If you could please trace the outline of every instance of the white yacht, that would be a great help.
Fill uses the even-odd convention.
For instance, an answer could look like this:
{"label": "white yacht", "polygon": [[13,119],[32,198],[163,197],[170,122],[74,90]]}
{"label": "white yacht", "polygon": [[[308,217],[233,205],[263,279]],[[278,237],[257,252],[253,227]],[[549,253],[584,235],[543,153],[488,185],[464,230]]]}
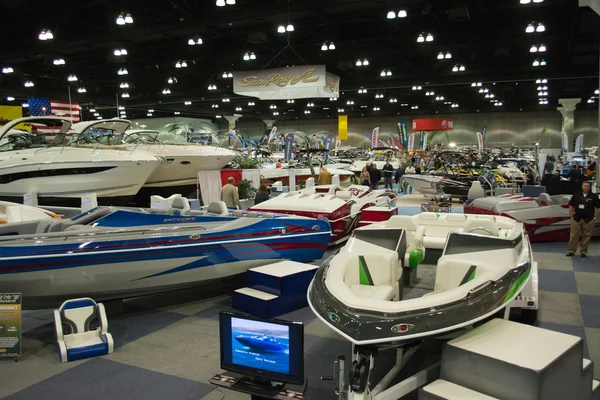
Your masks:
{"label": "white yacht", "polygon": [[[28,117],[10,121],[0,128],[0,144],[6,135],[7,140],[0,147],[0,200],[22,202],[25,193],[36,193],[40,204],[45,205],[80,205],[81,196],[91,193],[96,193],[100,204],[113,205],[125,205],[135,195],[161,162],[160,158],[151,153],[142,151],[108,150],[93,148],[78,148],[65,145],[67,141],[66,137],[72,121],[59,117]],[[55,134],[53,141],[49,141],[42,135],[31,135],[25,131],[20,136],[10,129],[29,126],[52,129]]]}
{"label": "white yacht", "polygon": [[228,149],[192,143],[185,143],[160,141],[159,131],[142,129],[128,130],[131,121],[120,119],[111,119],[82,122],[73,125],[72,130],[74,137],[73,143],[77,146],[96,147],[123,148],[134,152],[141,151],[153,153],[165,159],[166,163],[161,164],[150,176],[145,183],[140,195],[148,195],[156,194],[165,196],[177,193],[188,195],[197,189],[197,172],[204,170],[220,170],[237,156],[236,152]]}

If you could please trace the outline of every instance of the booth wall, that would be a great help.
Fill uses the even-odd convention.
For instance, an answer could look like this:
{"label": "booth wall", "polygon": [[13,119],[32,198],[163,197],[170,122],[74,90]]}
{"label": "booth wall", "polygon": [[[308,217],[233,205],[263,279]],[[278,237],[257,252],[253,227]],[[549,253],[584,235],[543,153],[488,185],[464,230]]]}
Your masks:
{"label": "booth wall", "polygon": [[[380,127],[380,139],[388,142],[388,131],[397,136],[397,123],[401,120],[405,120],[409,132],[412,132],[412,118],[448,117],[454,119],[454,130],[448,132],[449,139],[459,145],[476,145],[476,139],[475,132],[480,131],[483,126],[487,126],[486,144],[491,145],[509,146],[511,145],[528,146],[537,141],[541,131],[545,125],[547,130],[540,144],[542,148],[560,148],[560,133],[562,125],[562,117],[559,111],[545,111],[539,112],[453,114],[449,115],[441,114],[433,116],[428,115],[408,117],[394,116],[349,118],[348,129],[348,140],[344,144],[361,147],[370,147],[370,141],[366,138],[365,133],[369,133],[376,126]],[[337,117],[327,119],[305,119],[276,121],[275,125],[280,132],[300,131],[310,135],[317,134],[322,135],[326,132],[337,136]],[[584,133],[584,146],[596,145],[598,130],[598,111],[576,111],[574,126],[574,137],[580,133]],[[236,126],[245,137],[260,138],[265,130],[265,124],[261,121],[239,120]],[[447,141],[444,135],[440,135],[432,142],[437,143],[443,143]]]}

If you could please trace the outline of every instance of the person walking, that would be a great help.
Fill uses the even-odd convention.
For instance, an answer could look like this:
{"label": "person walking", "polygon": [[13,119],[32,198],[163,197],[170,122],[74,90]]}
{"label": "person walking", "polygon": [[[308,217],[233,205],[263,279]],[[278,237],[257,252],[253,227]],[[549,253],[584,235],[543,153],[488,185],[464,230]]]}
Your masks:
{"label": "person walking", "polygon": [[371,177],[371,181],[372,189],[377,191],[379,182],[381,179],[381,171],[377,168],[377,164],[373,163],[372,168],[373,173],[372,173]]}
{"label": "person walking", "polygon": [[222,187],[221,192],[221,201],[224,201],[228,209],[242,209],[239,199],[239,195],[237,187],[234,186],[235,181],[233,177],[229,177],[226,185]]}
{"label": "person walking", "polygon": [[569,211],[571,219],[570,230],[570,238],[568,246],[568,252],[566,256],[573,256],[576,252],[579,244],[580,257],[585,258],[587,253],[589,241],[596,224],[597,219],[600,214],[600,201],[599,196],[591,192],[591,183],[585,180],[582,184],[581,192],[574,194],[569,201]]}
{"label": "person walking", "polygon": [[393,185],[392,181],[394,169],[390,162],[391,161],[386,161],[386,163],[383,168],[384,182],[384,189],[389,189],[393,190]]}
{"label": "person walking", "polygon": [[267,187],[265,184],[261,184],[257,193],[254,200],[254,205],[256,205],[268,200],[270,198]]}
{"label": "person walking", "polygon": [[362,185],[371,187],[370,175],[368,171],[367,172],[367,167],[363,167],[362,170],[360,177],[360,184]]}
{"label": "person walking", "polygon": [[328,185],[332,184],[332,174],[327,170],[328,169],[324,166],[323,165],[317,179],[318,183],[316,184],[321,185]]}
{"label": "person walking", "polygon": [[[405,174],[409,175],[410,174],[416,174],[416,171],[412,164],[408,166],[405,171]],[[412,188],[411,186],[407,184],[406,186],[406,190],[407,194],[411,194],[412,192]]]}
{"label": "person walking", "polygon": [[395,174],[395,181],[398,186],[398,193],[402,192],[403,194],[405,191],[405,183],[403,179],[403,176],[405,172],[405,168],[400,164]]}

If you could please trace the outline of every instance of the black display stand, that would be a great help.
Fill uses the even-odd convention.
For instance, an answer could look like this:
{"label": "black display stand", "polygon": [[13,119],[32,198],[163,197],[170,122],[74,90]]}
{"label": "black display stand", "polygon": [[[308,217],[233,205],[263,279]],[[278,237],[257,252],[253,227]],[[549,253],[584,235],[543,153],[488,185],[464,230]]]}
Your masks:
{"label": "black display stand", "polygon": [[208,382],[218,387],[225,388],[250,395],[252,400],[275,399],[292,399],[303,400],[307,384],[306,379],[303,385],[275,384],[270,381],[253,378],[237,374],[230,372],[222,374],[217,374]]}

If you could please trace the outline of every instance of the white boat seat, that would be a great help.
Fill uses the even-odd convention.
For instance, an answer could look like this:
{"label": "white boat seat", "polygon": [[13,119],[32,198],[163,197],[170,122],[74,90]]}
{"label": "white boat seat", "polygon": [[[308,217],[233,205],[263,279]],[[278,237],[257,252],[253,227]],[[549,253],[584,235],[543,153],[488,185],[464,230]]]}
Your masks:
{"label": "white boat seat", "polygon": [[350,200],[352,196],[352,192],[347,190],[340,190],[336,192],[335,197],[336,197],[343,200]]}
{"label": "white boat seat", "polygon": [[540,207],[553,205],[554,203],[552,199],[548,193],[540,193],[536,201]]}
{"label": "white boat seat", "polygon": [[469,216],[466,214],[453,213],[449,213],[446,217],[446,222],[447,220],[450,224],[451,221],[452,225],[457,224],[465,224]]}
{"label": "white boat seat", "polygon": [[207,211],[207,215],[218,216],[228,216],[229,214],[229,210],[228,210],[225,202],[223,201],[214,201],[216,202],[211,202],[208,206]]}
{"label": "white boat seat", "polygon": [[392,300],[394,293],[392,286],[384,285],[379,286],[359,285],[352,285],[350,288],[353,293],[357,296],[362,298],[366,298],[378,300]]}
{"label": "white boat seat", "polygon": [[407,248],[404,257],[404,266],[409,266],[409,256],[411,251],[416,248],[421,249],[424,256],[426,247],[423,242],[425,231],[425,226],[418,226],[415,220],[411,216],[401,215],[393,215],[385,224],[385,228],[400,228],[405,230],[406,242]]}
{"label": "white boat seat", "polygon": [[241,210],[233,210],[232,212],[232,216],[235,217],[242,217],[243,215],[243,211]]}
{"label": "white boat seat", "polygon": [[250,211],[249,210],[246,214],[247,217],[250,218],[258,218],[258,212]]}
{"label": "white boat seat", "polygon": [[463,233],[471,233],[492,236],[498,236],[500,232],[499,228],[493,219],[488,219],[472,218],[468,220],[463,229]]}
{"label": "white boat seat", "polygon": [[425,236],[423,239],[423,244],[425,248],[436,249],[442,249],[445,247],[446,239],[447,241],[447,236]]}
{"label": "white boat seat", "polygon": [[187,198],[181,197],[175,197],[172,202],[170,207],[168,211],[168,214],[173,215],[183,215],[190,211],[191,208],[189,202]]}

